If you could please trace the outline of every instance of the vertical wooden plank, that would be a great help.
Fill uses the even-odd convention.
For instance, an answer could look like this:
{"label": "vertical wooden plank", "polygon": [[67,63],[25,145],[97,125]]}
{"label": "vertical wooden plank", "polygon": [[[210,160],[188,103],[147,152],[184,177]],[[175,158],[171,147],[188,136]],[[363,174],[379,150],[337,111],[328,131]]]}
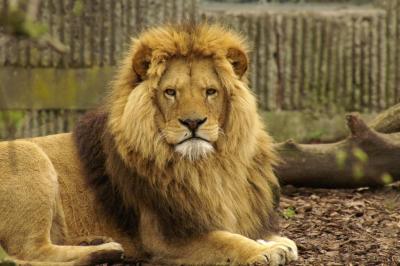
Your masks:
{"label": "vertical wooden plank", "polygon": [[303,36],[304,48],[302,59],[302,84],[301,91],[302,99],[301,103],[302,109],[305,108],[307,109],[310,108],[310,100],[309,102],[310,95],[310,91],[312,86],[312,82],[311,78],[313,77],[313,63],[312,56],[314,52],[313,47],[313,36],[315,36],[313,24],[313,20],[309,15],[304,15],[304,25],[305,23]]}
{"label": "vertical wooden plank", "polygon": [[265,32],[267,39],[266,47],[267,61],[266,73],[265,74],[267,81],[267,90],[266,99],[267,109],[271,111],[276,109],[277,80],[277,59],[276,55],[277,51],[275,28],[274,20],[273,16],[269,13],[265,14],[266,23],[267,27],[265,28]]}
{"label": "vertical wooden plank", "polygon": [[353,71],[353,75],[352,98],[352,103],[353,101],[352,111],[361,111],[361,104],[360,100],[362,96],[361,85],[361,29],[361,18],[356,17],[352,19],[354,32],[353,35],[353,62],[354,66]]}
{"label": "vertical wooden plank", "polygon": [[387,67],[387,36],[386,29],[387,31],[386,21],[385,17],[383,17],[379,19],[379,31],[378,29],[379,35],[379,46],[378,44],[379,56],[378,58],[379,62],[379,79],[378,102],[378,109],[379,111],[385,108],[386,104],[385,100],[386,94],[386,87],[387,79],[386,75]]}
{"label": "vertical wooden plank", "polygon": [[286,14],[283,17],[283,32],[282,37],[281,54],[283,62],[282,68],[283,74],[283,79],[282,81],[284,93],[283,98],[283,109],[288,110],[293,110],[293,95],[292,97],[293,89],[291,88],[292,82],[291,78],[292,66],[292,52],[293,54],[291,43],[292,37],[293,23],[290,15]]}
{"label": "vertical wooden plank", "polygon": [[70,54],[73,48],[72,49],[71,40],[71,33],[70,16],[70,12],[69,7],[71,4],[71,0],[58,0],[60,1],[60,5],[62,12],[62,22],[61,20],[62,26],[62,37],[61,41],[65,44],[68,45],[70,50],[68,54],[63,55],[62,60],[62,66],[64,67],[68,67],[70,63]]}
{"label": "vertical wooden plank", "polygon": [[327,62],[327,68],[326,97],[328,101],[329,105],[329,109],[327,109],[331,112],[337,112],[335,102],[335,96],[337,93],[338,87],[334,85],[337,84],[337,66],[338,62],[337,58],[338,52],[338,29],[337,25],[336,18],[329,21],[329,30],[328,34],[329,38],[329,48]]}
{"label": "vertical wooden plank", "polygon": [[29,137],[30,137],[30,129],[32,117],[31,118],[32,113],[28,110],[23,110],[25,111],[24,122],[22,128],[22,137],[26,138]]}
{"label": "vertical wooden plank", "polygon": [[321,72],[322,38],[322,24],[321,17],[317,17],[314,19],[315,27],[314,43],[313,56],[313,68],[312,87],[310,88],[311,94],[309,95],[313,98],[310,98],[311,102],[312,102],[313,110],[319,110],[320,105],[320,101],[319,101],[321,93],[320,91],[321,87]]}
{"label": "vertical wooden plank", "polygon": [[371,67],[370,56],[370,42],[371,42],[370,38],[369,30],[371,26],[369,21],[363,19],[361,26],[361,41],[362,45],[361,50],[361,112],[369,112],[371,111],[369,102],[371,98],[370,93],[370,71]]}
{"label": "vertical wooden plank", "polygon": [[344,80],[345,82],[343,98],[342,98],[345,110],[346,111],[352,111],[352,103],[351,98],[353,86],[353,49],[353,32],[354,32],[352,20],[351,18],[344,18],[346,24],[345,31],[345,42],[344,51],[345,55],[344,64]]}
{"label": "vertical wooden plank", "polygon": [[249,73],[250,83],[250,87],[258,96],[259,90],[256,83],[257,79],[257,46],[257,41],[258,37],[256,32],[256,28],[255,19],[256,18],[248,16],[244,18],[246,22],[245,26],[242,30],[247,33],[247,37],[250,48],[250,66]]}
{"label": "vertical wooden plank", "polygon": [[370,74],[370,97],[369,101],[370,103],[371,111],[377,111],[379,105],[378,101],[379,83],[379,48],[378,50],[379,44],[379,16],[374,16],[372,17],[370,33],[371,37],[370,58],[371,65]]}
{"label": "vertical wooden plank", "polygon": [[101,0],[90,0],[90,12],[93,22],[90,28],[90,60],[92,66],[100,66],[102,63],[102,51],[103,53],[102,40],[103,35],[102,30],[102,20],[100,11],[102,7],[101,4]]}
{"label": "vertical wooden plank", "polygon": [[340,17],[336,20],[337,30],[337,51],[336,76],[334,86],[335,90],[334,99],[335,106],[337,112],[343,112],[344,110],[342,102],[345,93],[344,66],[344,62],[345,62],[344,58],[345,54],[344,55],[345,38],[344,33],[345,35],[344,28],[347,26],[342,21]]}
{"label": "vertical wooden plank", "polygon": [[[55,39],[59,39],[58,34],[55,30],[56,24],[57,23],[56,19],[57,13],[56,6],[54,2],[54,0],[47,0],[48,2],[49,16],[47,24],[49,34],[55,38]],[[49,67],[56,67],[57,65],[55,62],[55,60],[57,52],[53,49],[49,49]]]}
{"label": "vertical wooden plank", "polygon": [[387,30],[387,66],[386,64],[387,71],[386,80],[385,103],[384,108],[387,108],[395,103],[395,94],[394,94],[396,83],[395,79],[395,75],[396,69],[395,70],[396,52],[396,45],[397,47],[396,38],[397,33],[396,20],[397,14],[396,9],[397,1],[387,1],[387,14],[386,18]]}
{"label": "vertical wooden plank", "polygon": [[[42,0],[41,2],[40,0],[40,5],[38,11],[38,20],[49,28],[47,29],[50,30],[50,19],[52,10],[51,9],[51,5],[50,0]],[[50,67],[52,62],[51,61],[50,55],[51,51],[49,47],[42,47],[39,51],[39,66],[42,67]]]}
{"label": "vertical wooden plank", "polygon": [[[64,31],[64,13],[62,0],[52,0],[52,5],[54,8],[54,13],[52,16],[52,20],[53,26],[51,27],[53,36],[59,40],[65,45],[69,47],[69,44],[65,42]],[[64,59],[62,58],[66,57],[66,55],[57,53],[58,52],[53,52],[53,58],[52,56],[53,63],[52,63],[54,67],[57,67],[64,66]]]}
{"label": "vertical wooden plank", "polygon": [[300,14],[296,14],[293,18],[293,22],[292,27],[293,25],[292,36],[292,54],[293,52],[292,62],[293,68],[291,80],[292,78],[292,92],[293,98],[292,102],[293,109],[297,110],[301,110],[301,93],[300,89],[301,83],[301,70],[302,70],[301,66],[304,46],[304,42],[302,42],[304,31],[304,23],[303,25],[304,20]]}
{"label": "vertical wooden plank", "polygon": [[68,0],[68,4],[66,7],[68,16],[68,22],[67,27],[69,35],[68,41],[70,45],[69,58],[69,66],[71,66],[78,67],[80,63],[79,61],[80,57],[80,34],[81,36],[80,27],[80,19],[78,14],[74,11],[75,7],[79,2],[76,0]]}
{"label": "vertical wooden plank", "polygon": [[331,45],[330,26],[330,17],[324,16],[321,20],[321,39],[320,60],[319,67],[320,73],[319,80],[320,78],[319,86],[318,101],[321,109],[320,110],[324,112],[328,110],[330,103],[328,97],[328,91],[327,87],[329,71],[329,50]]}
{"label": "vertical wooden plank", "polygon": [[106,4],[107,0],[100,0],[99,11],[99,20],[100,24],[99,39],[99,56],[100,54],[99,61],[99,65],[101,66],[105,66],[106,64],[106,50],[107,52],[106,45],[106,37],[108,32],[107,29],[107,22],[106,11],[107,9]]}
{"label": "vertical wooden plank", "polygon": [[268,109],[267,108],[266,93],[267,95],[266,80],[267,76],[265,75],[266,71],[267,60],[266,47],[267,44],[266,39],[266,33],[264,29],[265,25],[265,21],[266,21],[264,16],[261,15],[257,17],[257,30],[256,34],[259,36],[257,48],[258,57],[257,76],[257,81],[256,85],[259,90],[259,95],[260,107],[264,110]]}
{"label": "vertical wooden plank", "polygon": [[91,11],[93,3],[92,1],[87,1],[83,2],[83,8],[81,16],[80,14],[81,20],[81,40],[82,44],[81,46],[80,57],[81,67],[91,67],[92,65],[91,49],[92,49],[91,37],[93,24],[93,16],[91,13]]}
{"label": "vertical wooden plank", "polygon": [[109,56],[108,65],[112,65],[111,66],[116,64],[116,60],[115,53],[118,45],[117,42],[117,33],[118,14],[117,10],[118,2],[120,1],[115,0],[109,2],[109,7],[107,16],[109,21],[109,35],[107,36],[108,41],[105,43],[109,43],[108,47],[109,47],[108,51],[107,52]]}
{"label": "vertical wooden plank", "polygon": [[16,66],[18,61],[18,57],[19,41],[15,38],[10,38],[9,41],[8,41],[5,49],[6,51],[5,61],[5,65],[12,66]]}
{"label": "vertical wooden plank", "polygon": [[284,107],[285,92],[284,83],[284,58],[282,46],[283,46],[283,24],[284,26],[283,21],[282,15],[278,14],[274,16],[275,20],[275,27],[276,43],[276,51],[277,73],[277,77],[276,100],[276,106],[277,110],[282,110]]}

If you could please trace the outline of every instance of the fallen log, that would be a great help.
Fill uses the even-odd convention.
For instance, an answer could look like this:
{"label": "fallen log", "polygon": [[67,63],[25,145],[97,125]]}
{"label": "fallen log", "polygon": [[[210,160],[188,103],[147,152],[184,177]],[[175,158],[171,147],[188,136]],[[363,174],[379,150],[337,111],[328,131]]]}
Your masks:
{"label": "fallen log", "polygon": [[326,144],[298,144],[291,140],[275,145],[283,161],[276,167],[276,172],[282,184],[290,184],[296,186],[339,188],[361,187],[368,186],[373,187],[385,185],[400,179],[400,103],[378,115],[368,126],[357,113],[346,115],[347,125],[351,133],[347,138],[338,142]]}

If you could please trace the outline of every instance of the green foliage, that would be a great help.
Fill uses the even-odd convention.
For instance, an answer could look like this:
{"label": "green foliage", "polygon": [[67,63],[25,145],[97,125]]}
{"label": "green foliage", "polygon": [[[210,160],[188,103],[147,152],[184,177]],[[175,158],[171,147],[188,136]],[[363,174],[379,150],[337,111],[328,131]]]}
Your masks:
{"label": "green foliage", "polygon": [[308,138],[309,136],[308,142],[314,141],[316,140],[320,140],[323,136],[325,132],[324,133],[324,129],[317,129],[315,130],[311,132],[310,131]]}
{"label": "green foliage", "polygon": [[20,125],[23,120],[25,115],[23,111],[0,111],[0,128],[3,127],[13,126],[17,127],[20,126]]}
{"label": "green foliage", "polygon": [[19,10],[10,10],[6,16],[0,16],[0,26],[2,26],[7,33],[9,33],[17,35],[23,35],[24,29],[23,31],[23,26],[25,19],[25,14]]}
{"label": "green foliage", "polygon": [[82,0],[78,0],[76,1],[75,1],[72,11],[75,16],[80,16],[82,13],[84,9],[84,2]]}
{"label": "green foliage", "polygon": [[6,259],[7,260],[1,261],[0,259],[0,266],[14,266],[18,265],[14,262]]}
{"label": "green foliage", "polygon": [[7,258],[8,256],[7,254],[1,246],[0,247],[0,266],[16,266],[16,263],[13,262]]}
{"label": "green foliage", "polygon": [[36,39],[42,36],[46,33],[48,32],[48,30],[47,26],[41,23],[27,20],[23,24],[23,31],[24,35],[28,36],[28,37]]}
{"label": "green foliage", "polygon": [[347,153],[345,151],[341,150],[340,150],[336,152],[336,161],[337,165],[340,170],[344,170],[346,161],[348,157]]}
{"label": "green foliage", "polygon": [[285,209],[282,212],[282,214],[285,219],[289,219],[293,218],[296,214],[294,207],[289,207]]}
{"label": "green foliage", "polygon": [[[0,138],[14,138],[14,135],[19,127],[21,126],[21,124],[24,120],[25,115],[23,111],[0,111]],[[6,135],[1,134],[1,133],[6,132]]]}
{"label": "green foliage", "polygon": [[393,178],[389,173],[384,173],[381,177],[382,182],[386,185],[393,183],[394,179]]}
{"label": "green foliage", "polygon": [[3,261],[6,257],[7,255],[3,248],[0,246],[0,261]]}
{"label": "green foliage", "polygon": [[363,178],[365,173],[364,172],[364,168],[362,164],[360,163],[355,163],[352,168],[353,176],[355,179],[359,179]]}
{"label": "green foliage", "polygon": [[6,16],[0,17],[0,26],[4,27],[5,32],[14,35],[23,37],[27,37],[36,39],[42,36],[49,31],[47,26],[42,23],[34,21],[28,20],[24,11],[18,9],[13,10],[9,10]]}

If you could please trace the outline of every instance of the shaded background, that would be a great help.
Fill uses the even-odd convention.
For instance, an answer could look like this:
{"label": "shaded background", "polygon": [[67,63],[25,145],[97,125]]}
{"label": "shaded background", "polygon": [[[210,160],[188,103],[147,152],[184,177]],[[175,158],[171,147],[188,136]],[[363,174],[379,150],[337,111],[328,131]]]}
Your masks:
{"label": "shaded background", "polygon": [[[61,53],[55,49],[38,44],[23,37],[7,37],[0,28],[0,139],[36,136],[71,131],[80,115],[97,104],[105,93],[119,60],[130,43],[130,38],[149,26],[166,22],[197,21],[205,20],[222,22],[241,32],[248,38],[251,49],[251,65],[249,74],[251,85],[259,100],[259,104],[272,135],[279,141],[290,137],[302,142],[335,140],[345,134],[343,112],[358,111],[367,117],[398,102],[400,98],[400,48],[397,44],[400,38],[400,0],[370,0],[338,1],[318,0],[244,1],[237,0],[213,1],[191,0],[40,0],[36,17],[47,33],[63,44],[70,51]],[[0,15],[11,6],[13,0],[0,0]]]}

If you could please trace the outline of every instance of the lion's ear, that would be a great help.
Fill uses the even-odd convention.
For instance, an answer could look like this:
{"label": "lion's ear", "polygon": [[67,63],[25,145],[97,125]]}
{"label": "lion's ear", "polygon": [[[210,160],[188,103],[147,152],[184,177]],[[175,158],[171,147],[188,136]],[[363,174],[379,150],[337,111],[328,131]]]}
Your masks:
{"label": "lion's ear", "polygon": [[140,80],[144,80],[146,78],[147,72],[150,66],[152,51],[149,47],[145,46],[142,45],[142,46],[138,48],[135,52],[133,56],[132,62],[132,66],[135,73],[139,76]]}
{"label": "lion's ear", "polygon": [[234,48],[229,48],[227,54],[227,58],[228,60],[231,64],[235,73],[238,77],[242,77],[246,71],[248,67],[248,59],[246,53],[238,49]]}

